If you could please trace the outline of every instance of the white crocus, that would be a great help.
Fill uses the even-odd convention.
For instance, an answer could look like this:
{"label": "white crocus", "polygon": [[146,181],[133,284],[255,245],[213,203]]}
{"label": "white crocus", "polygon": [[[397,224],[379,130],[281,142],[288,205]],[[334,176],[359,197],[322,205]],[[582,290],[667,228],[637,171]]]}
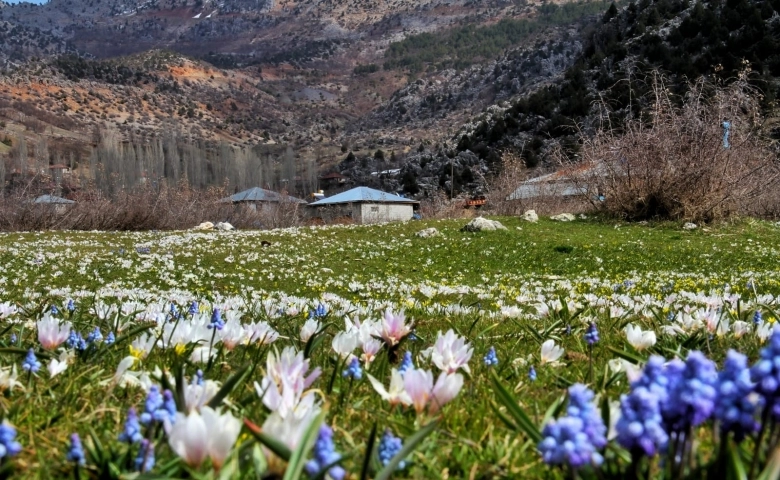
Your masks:
{"label": "white crocus", "polygon": [[38,339],[42,347],[46,350],[54,350],[68,339],[71,329],[71,322],[60,323],[56,318],[51,317],[48,312],[42,318],[36,322],[38,333]]}
{"label": "white crocus", "polygon": [[199,410],[208,433],[208,454],[211,459],[214,466],[217,470],[221,467],[232,449],[235,443],[241,428],[241,422],[229,412],[221,414],[206,405]]}
{"label": "white crocus", "polygon": [[61,361],[57,359],[52,358],[47,366],[51,378],[52,378],[65,371],[68,365],[66,361]]}
{"label": "white crocus", "polygon": [[307,320],[302,327],[300,333],[300,337],[303,342],[308,342],[311,337],[319,330],[320,326],[320,322],[312,318]]}
{"label": "white crocus", "polygon": [[747,322],[739,320],[740,321],[735,321],[732,327],[735,338],[740,338],[751,331],[751,325]]}
{"label": "white crocus", "polygon": [[359,339],[356,332],[350,332],[340,331],[334,337],[332,343],[333,350],[343,359],[348,358],[359,344]]}
{"label": "white crocus", "polygon": [[439,332],[431,354],[431,361],[441,370],[446,373],[454,373],[460,368],[470,374],[468,363],[473,354],[473,348],[467,343],[465,338],[457,335],[451,328],[443,335]]}
{"label": "white crocus", "polygon": [[212,433],[207,429],[206,423],[201,415],[198,412],[194,411],[186,415],[180,412],[176,413],[176,421],[171,425],[166,423],[169,444],[176,454],[188,465],[193,468],[197,468],[201,465],[208,455],[209,449],[209,438]]}
{"label": "white crocus", "polygon": [[18,376],[16,364],[12,365],[14,366],[0,368],[0,394],[6,390],[12,391],[14,388],[19,387],[23,388],[23,385],[17,381]]}
{"label": "white crocus", "polygon": [[546,341],[542,344],[541,351],[541,364],[553,364],[557,362],[562,356],[564,352],[564,348],[557,346],[554,340],[551,339]]}
{"label": "white crocus", "polygon": [[380,395],[383,399],[389,401],[391,405],[394,405],[400,403],[404,405],[409,405],[413,402],[411,398],[404,388],[404,379],[397,369],[393,369],[391,373],[391,380],[388,390],[375,378],[369,374],[367,374],[369,380],[373,387]]}
{"label": "white crocus", "polygon": [[655,332],[649,330],[647,331],[642,331],[640,327],[630,324],[625,327],[625,333],[629,344],[633,346],[637,350],[641,351],[651,347],[655,344],[657,340]]}

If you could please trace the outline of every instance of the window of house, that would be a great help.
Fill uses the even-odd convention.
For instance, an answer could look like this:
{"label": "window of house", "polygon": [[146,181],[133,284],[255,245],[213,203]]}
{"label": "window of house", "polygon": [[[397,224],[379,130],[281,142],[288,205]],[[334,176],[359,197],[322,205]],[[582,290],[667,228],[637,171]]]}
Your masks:
{"label": "window of house", "polygon": [[374,213],[378,213],[379,211],[379,207],[375,206],[372,206],[371,208],[371,212]]}

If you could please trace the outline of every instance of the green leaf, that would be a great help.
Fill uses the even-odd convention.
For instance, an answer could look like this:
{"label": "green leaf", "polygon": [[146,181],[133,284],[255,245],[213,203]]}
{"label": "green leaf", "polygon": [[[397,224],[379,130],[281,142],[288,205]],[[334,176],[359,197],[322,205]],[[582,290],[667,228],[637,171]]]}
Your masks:
{"label": "green leaf", "polygon": [[284,461],[289,462],[291,458],[292,454],[291,450],[282,442],[263,433],[261,428],[247,419],[244,419],[244,423],[249,431],[257,441],[267,447],[272,452]]}
{"label": "green leaf", "polygon": [[747,480],[747,471],[740,455],[734,443],[725,438],[721,441],[729,441],[728,450],[728,478],[735,480]]}
{"label": "green leaf", "polygon": [[323,409],[321,413],[312,421],[304,433],[297,448],[292,453],[283,480],[296,480],[300,479],[309,453],[313,447],[321,425],[328,410]]}
{"label": "green leaf", "polygon": [[780,448],[776,448],[763,471],[756,477],[756,480],[775,480],[780,478]]}
{"label": "green leaf", "polygon": [[491,400],[490,404],[491,408],[494,412],[499,418],[509,429],[514,430],[519,430],[519,427],[505,414],[500,410],[498,406],[495,402]]}
{"label": "green leaf", "polygon": [[633,363],[638,364],[646,363],[647,359],[645,359],[638,355],[624,350],[620,350],[609,345],[608,349],[619,357],[629,361]]}
{"label": "green leaf", "polygon": [[401,449],[384,467],[377,475],[374,480],[388,480],[396,470],[399,464],[412,453],[417,446],[435,429],[438,424],[438,421],[433,421],[419,430],[408,438],[404,443]]}
{"label": "green leaf", "polygon": [[491,379],[493,383],[496,396],[499,402],[504,405],[518,427],[524,433],[533,441],[537,443],[541,441],[542,437],[539,429],[531,420],[526,413],[522,410],[513,396],[506,389],[502,384],[495,372],[491,370]]}
{"label": "green leaf", "polygon": [[227,396],[240,384],[246,379],[252,369],[252,365],[250,364],[245,366],[229,377],[214,396],[208,403],[207,406],[214,409],[218,407]]}
{"label": "green leaf", "polygon": [[375,421],[369,434],[368,441],[366,447],[366,452],[363,460],[363,464],[361,469],[360,480],[368,480],[368,476],[370,468],[371,462],[374,452],[374,446],[376,438],[377,428],[377,424]]}

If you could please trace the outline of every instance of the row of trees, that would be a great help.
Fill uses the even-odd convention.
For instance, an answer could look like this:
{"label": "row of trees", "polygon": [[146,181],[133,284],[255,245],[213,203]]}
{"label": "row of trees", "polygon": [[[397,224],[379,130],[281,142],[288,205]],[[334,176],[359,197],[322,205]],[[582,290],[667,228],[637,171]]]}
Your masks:
{"label": "row of trees", "polygon": [[[124,138],[117,130],[102,129],[95,132],[92,147],[86,152],[63,154],[56,145],[50,148],[48,140],[40,140],[31,149],[23,135],[13,139],[13,149],[0,164],[0,184],[7,185],[11,190],[39,183],[42,176],[58,189],[75,190],[91,187],[105,194],[112,195],[141,186],[154,187],[162,183],[177,184],[184,182],[194,188],[223,187],[230,193],[257,186],[277,191],[284,190],[294,195],[305,196],[318,188],[317,159],[299,157],[290,146],[268,145],[237,147],[224,142],[216,143],[188,136],[174,130],[168,131],[161,136]],[[61,163],[72,172],[64,178],[58,177],[60,169],[51,170],[49,166]]]}

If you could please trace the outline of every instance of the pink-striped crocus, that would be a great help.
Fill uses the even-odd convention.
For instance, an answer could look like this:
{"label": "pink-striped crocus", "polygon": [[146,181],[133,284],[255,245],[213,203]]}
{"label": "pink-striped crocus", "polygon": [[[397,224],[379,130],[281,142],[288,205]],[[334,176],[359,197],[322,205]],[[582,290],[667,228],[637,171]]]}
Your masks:
{"label": "pink-striped crocus", "polygon": [[405,322],[405,316],[403,312],[395,314],[388,308],[385,313],[380,325],[379,332],[380,337],[391,347],[396,345],[411,332],[412,324],[407,325]]}

